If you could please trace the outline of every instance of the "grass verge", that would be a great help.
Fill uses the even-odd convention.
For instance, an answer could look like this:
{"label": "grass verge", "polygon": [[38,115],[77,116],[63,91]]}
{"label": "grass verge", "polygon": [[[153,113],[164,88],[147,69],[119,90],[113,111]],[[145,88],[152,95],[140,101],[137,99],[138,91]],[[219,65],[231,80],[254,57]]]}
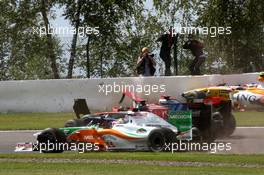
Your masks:
{"label": "grass verge", "polygon": [[[264,170],[263,166],[258,168],[237,167],[221,166],[214,167],[212,166],[171,166],[136,164],[131,163],[127,164],[114,164],[106,162],[109,159],[138,160],[143,160],[150,161],[157,160],[161,161],[200,162],[229,163],[264,165],[264,155],[219,155],[199,153],[178,153],[174,154],[168,153],[148,153],[136,152],[126,153],[114,152],[92,153],[80,154],[70,152],[72,153],[56,154],[0,154],[0,158],[18,159],[25,159],[34,158],[34,162],[21,161],[19,162],[6,161],[0,163],[0,174],[6,174],[4,175],[15,174],[21,175],[28,174],[26,175],[37,174],[61,174],[65,175],[70,174],[76,174],[80,175],[85,174],[91,174],[96,175],[103,174],[105,175],[118,174],[143,174],[141,175],[150,174],[163,174],[175,174],[202,175],[206,174],[213,175],[247,175],[245,174],[258,175],[263,174]],[[69,162],[61,163],[53,163],[49,162],[41,163],[36,160],[45,158],[52,158],[61,159],[66,158],[71,160],[76,158],[81,159],[102,159],[106,160],[105,163],[73,163]]]}
{"label": "grass verge", "polygon": [[229,163],[233,163],[244,164],[242,163],[253,164],[264,165],[264,155],[245,155],[217,154],[201,153],[193,152],[175,153],[173,154],[169,152],[156,153],[150,152],[94,152],[84,153],[68,152],[58,154],[47,154],[31,153],[27,154],[23,153],[1,153],[0,158],[10,158],[14,159],[19,158],[23,159],[34,158],[38,159],[39,158],[43,159],[45,158],[80,159],[104,159],[108,160],[112,159],[131,160],[144,160],[149,161],[153,160],[160,161],[165,161],[198,162],[208,162]]}
{"label": "grass verge", "polygon": [[1,125],[0,126],[0,130],[20,130],[27,129],[31,130],[38,129],[44,129],[49,127],[54,128],[60,127],[64,126],[65,121],[74,118],[74,114],[72,113],[1,113],[0,116],[0,121]]}
{"label": "grass verge", "polygon": [[74,164],[68,163],[31,163],[5,162],[0,164],[1,169],[0,174],[7,175],[11,174],[20,175],[42,175],[52,174],[61,175],[70,175],[74,174],[83,175],[113,175],[111,174],[120,175],[131,175],[138,174],[143,175],[147,174],[160,175],[180,175],[184,174],[193,175],[249,175],[262,175],[264,170],[263,168],[253,168],[223,167],[185,167],[161,166],[145,165],[121,164],[99,164],[91,163],[87,164],[83,163]]}
{"label": "grass verge", "polygon": [[[72,113],[0,113],[0,130],[20,130],[27,129],[31,130],[36,129],[44,129],[50,127],[56,127],[54,128],[62,127],[67,120],[74,118],[74,114]],[[233,113],[237,121],[237,126],[264,126],[264,112],[247,111],[245,112],[235,112]]]}
{"label": "grass verge", "polygon": [[233,112],[233,113],[235,117],[237,122],[237,126],[264,126],[264,112],[248,111],[244,111],[246,112]]}

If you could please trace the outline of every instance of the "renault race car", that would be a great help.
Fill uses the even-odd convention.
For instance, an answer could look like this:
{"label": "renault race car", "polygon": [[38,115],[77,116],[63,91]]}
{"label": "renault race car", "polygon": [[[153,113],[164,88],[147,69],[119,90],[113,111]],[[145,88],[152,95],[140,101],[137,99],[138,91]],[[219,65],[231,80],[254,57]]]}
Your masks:
{"label": "renault race car", "polygon": [[232,102],[230,94],[233,92],[235,87],[223,86],[215,86],[211,87],[194,89],[189,91],[184,92],[182,95],[187,101],[189,104],[194,106],[203,104],[205,105],[209,105],[211,104],[212,111],[215,111],[215,116],[212,118],[214,118],[221,124],[216,127],[212,125],[211,126],[215,129],[211,129],[216,132],[216,137],[229,136],[233,133],[236,127],[236,122],[235,118],[232,113]]}
{"label": "renault race car", "polygon": [[[132,112],[118,119],[108,118],[104,118],[97,124],[92,122],[87,126],[80,127],[54,128],[49,128],[35,134],[39,145],[33,147],[37,148],[33,151],[38,151],[40,150],[45,153],[54,152],[62,152],[65,150],[69,150],[67,145],[86,143],[92,144],[95,149],[92,151],[125,150],[130,150],[163,151],[166,145],[167,144],[176,142],[177,139],[187,138],[186,133],[178,132],[178,128],[174,126],[153,113],[147,112]],[[17,150],[23,150],[23,144],[20,144]]]}
{"label": "renault race car", "polygon": [[[211,103],[216,110],[219,111],[220,116],[223,120],[223,127],[219,130],[226,136],[231,135],[235,129],[236,125],[236,122],[231,109],[241,109],[260,110],[264,110],[264,87],[259,84],[248,84],[241,86],[217,86],[202,88],[194,89],[183,93],[183,97],[184,97],[191,103],[197,103],[196,100],[201,100],[205,103]],[[263,80],[260,77],[259,80]]]}
{"label": "renault race car", "polygon": [[251,109],[264,110],[264,88],[258,84],[252,83],[254,84],[248,84],[241,86],[218,86],[202,88],[195,89],[182,93],[185,98],[193,100],[194,99],[203,99],[205,103],[206,102],[218,103],[222,101],[232,101],[233,108],[236,109],[237,106],[242,106],[247,109]]}
{"label": "renault race car", "polygon": [[236,90],[232,93],[231,98],[233,102],[236,106],[243,106],[243,108],[249,109],[260,110],[264,110],[264,88],[254,87],[247,85],[248,86],[244,86],[243,89]]}
{"label": "renault race car", "polygon": [[263,72],[259,74],[258,79],[258,83],[247,84],[238,89],[232,93],[232,97],[231,98],[236,105],[238,106],[242,106],[247,109],[264,110],[264,72]]}

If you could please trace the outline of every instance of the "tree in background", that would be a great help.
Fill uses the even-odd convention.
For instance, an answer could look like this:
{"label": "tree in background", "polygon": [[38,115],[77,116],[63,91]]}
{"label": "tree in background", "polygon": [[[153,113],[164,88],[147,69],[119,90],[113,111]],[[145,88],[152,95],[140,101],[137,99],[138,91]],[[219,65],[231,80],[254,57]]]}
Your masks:
{"label": "tree in background", "polygon": [[231,27],[232,34],[228,35],[220,35],[214,38],[209,36],[204,38],[209,55],[209,65],[220,59],[219,64],[224,63],[218,67],[217,66],[218,71],[213,70],[213,68],[209,66],[207,68],[210,73],[238,73],[254,71],[263,71],[264,67],[264,47],[263,43],[264,35],[264,5],[262,0],[246,0],[248,1],[240,0],[227,0],[229,1],[216,0],[208,2],[204,0],[200,2],[203,4],[199,11],[197,23],[202,26]]}
{"label": "tree in background", "polygon": [[39,4],[38,3],[39,7],[42,17],[46,31],[46,35],[45,42],[47,51],[46,52],[46,57],[50,60],[52,72],[55,79],[59,79],[60,78],[57,66],[56,60],[57,60],[55,51],[55,47],[56,43],[55,44],[54,39],[51,33],[47,32],[49,31],[50,22],[49,21],[48,14],[51,8],[55,3],[51,1],[43,0],[41,0]]}
{"label": "tree in background", "polygon": [[[74,65],[74,60],[79,58],[82,65],[86,60],[86,67],[87,75],[90,76],[90,68],[92,65],[93,60],[98,63],[96,67],[94,65],[92,69],[97,70],[99,66],[99,72],[95,73],[95,77],[99,75],[102,77],[104,73],[108,66],[105,64],[107,63],[111,64],[112,60],[110,59],[112,58],[111,54],[115,54],[111,51],[111,47],[116,44],[119,37],[118,28],[119,28],[119,24],[131,15],[134,9],[133,10],[134,3],[142,3],[138,0],[121,1],[117,0],[103,1],[82,1],[80,0],[76,2],[72,1],[61,1],[65,6],[66,9],[64,14],[65,18],[70,20],[75,29],[77,29],[80,27],[90,27],[95,28],[96,26],[99,30],[99,36],[96,36],[89,34],[84,39],[86,41],[80,41],[78,46],[77,40],[78,38],[78,33],[75,33],[72,40],[70,57],[68,67],[68,78],[71,78],[72,76]],[[93,59],[90,66],[90,59],[91,55],[94,55]],[[83,54],[83,48],[86,52],[86,55]],[[78,48],[80,52],[78,54]],[[83,59],[85,55],[86,59]]]}
{"label": "tree in background", "polygon": [[52,42],[54,46],[54,51],[56,59],[59,57],[60,48],[55,40],[48,42],[46,36],[41,36],[37,33],[33,32],[33,27],[40,27],[44,25],[40,10],[40,1],[30,1],[32,0],[16,1],[4,0],[0,2],[0,30],[2,30],[0,36],[1,45],[0,50],[1,61],[0,65],[4,67],[1,67],[1,75],[0,79],[4,80],[13,79],[36,79],[59,78],[52,73],[54,73],[51,67],[51,60],[47,57],[50,53],[49,47],[50,47]]}
{"label": "tree in background", "polygon": [[[159,44],[155,42],[159,35],[168,30],[170,26],[219,27],[231,27],[232,33],[228,35],[218,35],[214,37],[207,35],[197,34],[196,37],[203,42],[208,53],[208,58],[206,62],[206,73],[234,73],[254,71],[263,71],[264,63],[264,48],[263,44],[264,34],[264,3],[260,0],[211,0],[193,0],[189,1],[175,0],[153,1],[153,9],[146,9],[145,0],[133,0],[123,1],[117,0],[99,1],[69,0],[1,0],[0,5],[0,80],[19,79],[43,79],[64,77],[68,78],[77,77],[110,77],[135,75],[135,63],[142,47],[148,47],[156,54],[155,58],[158,63],[158,74],[163,74],[163,63],[159,58]],[[56,16],[56,12],[59,8],[63,8],[63,16],[77,32],[79,27],[99,27],[99,35],[88,34],[80,38],[78,33],[74,33],[67,49],[59,36],[50,34],[42,35],[33,32],[32,28],[47,27]],[[181,48],[188,35],[180,35],[177,47],[174,48],[178,62],[177,66],[179,74],[188,74],[187,67],[190,54]]]}

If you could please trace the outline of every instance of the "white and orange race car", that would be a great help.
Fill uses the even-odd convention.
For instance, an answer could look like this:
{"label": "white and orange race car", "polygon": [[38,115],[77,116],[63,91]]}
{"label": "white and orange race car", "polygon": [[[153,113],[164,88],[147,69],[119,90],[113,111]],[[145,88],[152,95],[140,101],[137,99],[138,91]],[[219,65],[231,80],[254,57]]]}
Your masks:
{"label": "white and orange race car", "polygon": [[45,153],[56,152],[62,152],[66,150],[72,150],[71,147],[75,144],[79,145],[82,144],[83,146],[88,144],[88,151],[103,151],[114,150],[153,151],[158,152],[164,150],[166,145],[176,142],[179,137],[182,139],[185,133],[179,132],[177,128],[160,117],[150,112],[132,112],[118,119],[108,118],[103,119],[97,124],[92,122],[88,126],[78,127],[54,128],[49,128],[35,134],[38,142],[31,145],[27,143],[23,144],[18,144],[16,150],[18,151],[22,151],[26,149],[29,151],[40,151]]}

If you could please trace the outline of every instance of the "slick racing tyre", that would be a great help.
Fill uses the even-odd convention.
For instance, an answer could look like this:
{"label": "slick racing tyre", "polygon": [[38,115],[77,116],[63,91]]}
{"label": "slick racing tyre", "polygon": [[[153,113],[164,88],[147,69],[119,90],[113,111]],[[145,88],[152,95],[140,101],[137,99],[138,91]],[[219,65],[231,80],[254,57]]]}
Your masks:
{"label": "slick racing tyre", "polygon": [[168,128],[163,128],[161,129],[164,135],[165,139],[165,146],[164,151],[171,151],[172,147],[172,144],[177,142],[176,134],[170,129]]}
{"label": "slick racing tyre", "polygon": [[227,137],[231,135],[232,135],[235,130],[236,126],[236,121],[234,116],[232,115],[234,114],[229,114],[229,116],[225,118],[224,123],[223,132],[225,137]]}
{"label": "slick racing tyre", "polygon": [[223,136],[221,136],[223,133],[222,129],[224,125],[224,121],[223,116],[220,112],[214,112],[211,117],[211,124],[210,129],[211,129],[210,133],[211,131],[211,136],[214,141],[216,139]]}
{"label": "slick racing tyre", "polygon": [[210,123],[208,123],[208,125],[206,129],[201,132],[202,141],[205,142],[211,143],[215,141],[217,138],[221,137],[223,130],[222,132],[223,124],[223,117],[219,112],[215,112],[211,114],[210,119]]}
{"label": "slick racing tyre", "polygon": [[151,151],[155,152],[159,152],[164,150],[166,141],[165,136],[163,130],[164,129],[158,129],[151,131],[148,137],[148,146]]}
{"label": "slick racing tyre", "polygon": [[64,151],[63,145],[62,143],[66,144],[66,138],[64,134],[58,129],[54,128],[50,128],[48,129],[47,129],[42,132],[37,136],[37,140],[39,144],[39,150],[40,148],[43,153],[60,153]]}
{"label": "slick racing tyre", "polygon": [[161,129],[163,133],[165,138],[165,142],[168,143],[172,143],[176,141],[176,135],[171,129],[167,128],[163,128]]}
{"label": "slick racing tyre", "polygon": [[203,138],[201,132],[197,127],[193,127],[192,130],[192,140],[196,142],[202,142]]}

